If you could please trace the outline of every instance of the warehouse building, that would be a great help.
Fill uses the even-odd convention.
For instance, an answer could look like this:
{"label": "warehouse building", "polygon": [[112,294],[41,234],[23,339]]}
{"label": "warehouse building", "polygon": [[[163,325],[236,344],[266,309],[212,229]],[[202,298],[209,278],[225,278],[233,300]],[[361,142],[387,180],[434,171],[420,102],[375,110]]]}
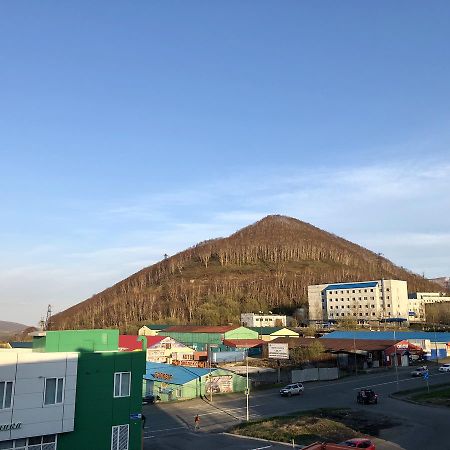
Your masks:
{"label": "warehouse building", "polygon": [[82,449],[142,450],[142,425],[141,420],[142,398],[142,377],[145,372],[145,352],[118,352],[118,330],[84,330],[79,331],[48,331],[35,334],[32,349],[19,350],[10,349],[0,350],[0,440],[0,449],[5,450],[77,450]]}
{"label": "warehouse building", "polygon": [[334,331],[320,338],[324,340],[328,339],[373,340],[394,340],[398,342],[402,341],[406,341],[420,348],[424,351],[424,358],[432,360],[445,358],[450,355],[450,332],[436,332],[408,331]]}
{"label": "warehouse building", "polygon": [[210,348],[217,350],[221,350],[223,346],[223,340],[250,339],[259,339],[258,332],[242,326],[195,326],[187,325],[185,326],[173,326],[165,329],[159,332],[159,336],[169,336],[179,342],[192,348],[197,351],[206,351]]}

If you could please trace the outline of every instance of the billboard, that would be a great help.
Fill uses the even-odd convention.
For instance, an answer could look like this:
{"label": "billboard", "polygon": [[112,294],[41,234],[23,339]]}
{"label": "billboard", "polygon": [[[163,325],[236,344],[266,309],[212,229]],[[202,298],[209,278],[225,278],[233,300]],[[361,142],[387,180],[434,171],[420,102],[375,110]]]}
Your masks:
{"label": "billboard", "polygon": [[286,343],[268,343],[268,357],[271,359],[289,359],[289,353],[288,344]]}
{"label": "billboard", "polygon": [[211,393],[211,389],[213,393],[228,393],[233,392],[233,377],[230,375],[222,375],[218,376],[212,376],[210,380],[206,381],[205,386],[205,393]]}

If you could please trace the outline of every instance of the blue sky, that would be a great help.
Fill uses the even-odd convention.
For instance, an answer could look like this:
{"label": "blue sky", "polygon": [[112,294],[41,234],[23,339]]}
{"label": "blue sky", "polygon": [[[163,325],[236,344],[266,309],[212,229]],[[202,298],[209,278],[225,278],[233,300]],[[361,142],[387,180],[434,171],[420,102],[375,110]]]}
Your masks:
{"label": "blue sky", "polygon": [[398,264],[428,276],[450,275],[450,27],[450,5],[447,1],[420,2],[248,1],[167,1],[26,2],[18,0],[0,3],[0,319],[36,323],[51,302],[56,312],[82,300],[142,268],[199,241],[228,234],[271,213],[287,214],[314,224],[385,255]]}

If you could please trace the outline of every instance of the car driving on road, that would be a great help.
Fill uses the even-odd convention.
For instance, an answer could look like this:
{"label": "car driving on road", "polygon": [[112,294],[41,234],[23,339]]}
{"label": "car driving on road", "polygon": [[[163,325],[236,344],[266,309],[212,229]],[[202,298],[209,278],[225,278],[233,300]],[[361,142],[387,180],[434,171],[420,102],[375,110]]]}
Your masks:
{"label": "car driving on road", "polygon": [[362,389],[358,392],[357,397],[357,402],[361,404],[377,404],[378,402],[378,395],[371,389]]}
{"label": "car driving on road", "polygon": [[421,366],[412,371],[411,374],[412,377],[420,377],[424,375],[426,373],[428,373],[428,368],[425,366]]}
{"label": "car driving on road", "polygon": [[280,390],[280,395],[283,396],[287,396],[289,397],[293,395],[298,395],[304,392],[304,386],[300,383],[294,383],[288,385],[284,387]]}
{"label": "car driving on road", "polygon": [[448,363],[446,363],[439,367],[439,372],[450,372],[450,364]]}

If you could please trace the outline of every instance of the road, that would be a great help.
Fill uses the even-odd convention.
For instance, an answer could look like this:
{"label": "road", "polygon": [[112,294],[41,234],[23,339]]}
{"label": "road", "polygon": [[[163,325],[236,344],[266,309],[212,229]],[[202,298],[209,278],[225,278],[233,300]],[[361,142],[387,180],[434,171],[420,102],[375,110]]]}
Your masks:
{"label": "road", "polygon": [[[380,430],[378,437],[382,440],[391,441],[399,446],[390,446],[379,440],[376,448],[381,450],[395,448],[409,450],[438,449],[448,442],[445,431],[450,424],[450,410],[433,407],[421,406],[390,398],[389,394],[401,390],[425,386],[424,379],[410,377],[410,368],[400,368],[398,384],[394,373],[388,372],[350,377],[334,381],[305,383],[305,391],[302,396],[287,398],[280,397],[277,389],[261,391],[253,391],[250,397],[250,420],[287,414],[297,411],[328,407],[336,407],[361,409],[385,416],[396,423],[394,427]],[[164,450],[205,449],[248,449],[266,448],[272,450],[289,447],[257,441],[238,438],[221,434],[232,426],[246,420],[245,396],[241,393],[214,397],[212,404],[205,400],[197,399],[178,403],[148,405],[143,408],[148,421],[144,434],[144,449]],[[356,405],[356,392],[362,387],[372,387],[379,395],[379,403],[375,405]],[[440,374],[434,368],[430,373],[429,385],[450,381],[450,374]],[[197,413],[201,417],[201,431],[193,432],[193,419]]]}

